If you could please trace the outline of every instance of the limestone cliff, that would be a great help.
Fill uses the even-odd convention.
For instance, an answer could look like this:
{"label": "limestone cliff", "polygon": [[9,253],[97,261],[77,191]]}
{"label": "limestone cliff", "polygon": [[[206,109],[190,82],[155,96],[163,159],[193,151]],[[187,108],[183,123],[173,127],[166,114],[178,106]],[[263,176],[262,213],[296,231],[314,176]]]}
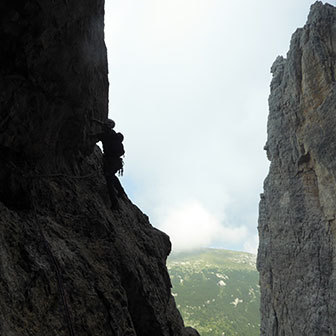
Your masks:
{"label": "limestone cliff", "polygon": [[258,268],[260,272],[262,322],[261,327],[261,335],[274,336],[304,335],[311,336],[336,335],[336,144],[336,87],[335,83],[336,65],[336,8],[330,5],[317,2],[312,6],[306,25],[294,33],[287,58],[278,57],[272,67],[273,77],[269,101],[268,138],[265,148],[271,164],[269,174],[265,181],[260,203],[259,226],[260,243],[258,257]]}
{"label": "limestone cliff", "polygon": [[105,180],[102,171],[102,155],[91,135],[99,131],[99,125],[92,119],[103,120],[107,118],[108,89],[106,48],[104,42],[104,0],[13,0],[0,3],[0,74],[0,316],[0,336],[118,335],[159,336],[199,335],[192,328],[185,328],[170,291],[171,284],[165,263],[171,247],[168,236],[152,227],[145,215],[124,196],[119,199],[120,211],[111,211]]}

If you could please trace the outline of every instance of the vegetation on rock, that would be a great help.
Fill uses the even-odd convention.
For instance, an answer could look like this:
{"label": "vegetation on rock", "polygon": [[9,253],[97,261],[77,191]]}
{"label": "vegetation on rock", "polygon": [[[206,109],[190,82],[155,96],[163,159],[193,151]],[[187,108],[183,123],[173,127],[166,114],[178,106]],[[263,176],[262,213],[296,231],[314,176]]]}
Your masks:
{"label": "vegetation on rock", "polygon": [[255,264],[255,256],[248,253],[214,249],[204,249],[196,251],[172,254],[168,260],[168,268],[173,286],[172,291],[179,309],[184,319],[186,325],[190,325],[196,328],[202,336],[253,336],[259,335],[260,318],[259,313],[259,304],[260,294],[258,282],[258,275]]}

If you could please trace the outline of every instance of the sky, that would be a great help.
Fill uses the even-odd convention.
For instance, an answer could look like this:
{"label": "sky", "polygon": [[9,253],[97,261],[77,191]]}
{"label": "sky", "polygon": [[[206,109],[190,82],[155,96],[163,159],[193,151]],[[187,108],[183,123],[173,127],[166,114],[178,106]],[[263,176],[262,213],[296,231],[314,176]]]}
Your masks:
{"label": "sky", "polygon": [[269,86],[271,78],[270,69],[276,57],[287,53],[291,36],[297,28],[305,24],[312,1],[306,0],[231,0],[106,0],[105,15],[105,37],[108,53],[110,90],[109,95],[109,115],[116,123],[116,129],[125,135],[124,145],[126,151],[124,173],[121,181],[129,197],[150,219],[152,225],[167,233],[170,237],[175,251],[189,250],[204,247],[224,248],[256,253],[258,244],[257,225],[259,200],[269,165],[263,147],[266,142]]}

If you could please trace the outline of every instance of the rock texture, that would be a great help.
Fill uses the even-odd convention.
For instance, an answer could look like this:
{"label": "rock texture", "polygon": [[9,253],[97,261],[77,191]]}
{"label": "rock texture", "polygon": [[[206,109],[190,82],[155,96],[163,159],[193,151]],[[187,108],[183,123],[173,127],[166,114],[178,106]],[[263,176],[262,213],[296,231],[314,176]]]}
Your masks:
{"label": "rock texture", "polygon": [[165,263],[171,247],[168,236],[152,227],[147,217],[123,195],[119,200],[120,211],[111,211],[105,180],[102,171],[102,155],[91,135],[100,131],[99,124],[92,119],[103,120],[107,118],[108,89],[106,48],[104,42],[104,0],[98,0],[25,0],[1,1],[0,8],[0,39],[2,44],[0,52],[0,287],[0,335],[7,336],[115,335],[120,336],[186,336],[199,335],[194,329],[185,328],[170,291],[171,284]]}
{"label": "rock texture", "polygon": [[259,226],[260,243],[258,257],[258,268],[260,272],[261,297],[261,335],[287,336],[292,335],[323,336],[336,334],[336,143],[336,87],[335,83],[336,65],[336,8],[330,5],[317,2],[312,6],[306,25],[294,33],[286,60],[279,56],[271,68],[273,76],[269,101],[268,139],[265,147],[268,157],[271,162],[269,174],[265,181],[264,188],[260,203]]}

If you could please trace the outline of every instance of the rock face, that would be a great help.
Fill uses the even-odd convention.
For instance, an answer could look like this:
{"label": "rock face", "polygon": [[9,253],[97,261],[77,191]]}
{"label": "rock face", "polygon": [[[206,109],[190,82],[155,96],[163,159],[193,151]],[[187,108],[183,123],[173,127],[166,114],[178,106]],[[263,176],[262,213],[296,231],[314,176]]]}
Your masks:
{"label": "rock face", "polygon": [[147,217],[123,195],[119,197],[120,211],[112,211],[102,170],[102,155],[92,135],[100,131],[100,124],[94,121],[107,119],[108,90],[106,49],[104,42],[104,0],[99,0],[25,0],[1,1],[0,8],[0,39],[2,43],[0,54],[0,237],[0,336],[61,335],[176,336],[199,335],[192,328],[185,328],[170,291],[171,284],[165,263],[171,247],[168,236],[152,227]]}
{"label": "rock face", "polygon": [[336,335],[336,154],[336,86],[335,82],[336,66],[336,8],[330,5],[317,2],[312,6],[306,25],[294,33],[287,58],[278,57],[272,67],[273,77],[269,102],[268,139],[265,147],[268,157],[271,162],[269,174],[265,181],[260,203],[259,226],[260,243],[258,257],[258,268],[260,272],[261,297],[261,335],[274,336],[304,335],[311,336]]}

